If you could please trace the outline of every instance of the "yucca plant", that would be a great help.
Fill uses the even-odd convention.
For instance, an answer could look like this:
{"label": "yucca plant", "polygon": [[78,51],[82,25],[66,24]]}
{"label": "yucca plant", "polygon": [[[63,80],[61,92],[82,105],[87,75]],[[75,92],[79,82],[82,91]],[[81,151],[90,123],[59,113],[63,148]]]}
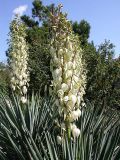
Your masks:
{"label": "yucca plant", "polygon": [[[25,31],[21,36],[20,32],[16,32],[16,29],[23,31],[21,20],[19,24],[19,19],[13,23],[13,29],[11,35],[11,67],[13,72],[12,79],[12,88],[14,92],[17,87],[18,92],[15,91],[13,96],[8,97],[1,93],[0,96],[0,159],[3,160],[120,160],[120,133],[119,119],[116,114],[112,113],[109,116],[106,111],[100,109],[100,107],[91,105],[88,102],[84,103],[83,96],[85,94],[86,78],[86,70],[83,62],[81,46],[79,48],[79,38],[73,34],[71,23],[67,20],[65,15],[60,11],[62,5],[59,5],[57,10],[51,14],[51,18],[50,23],[52,23],[50,28],[53,29],[52,37],[50,45],[51,47],[50,51],[52,57],[50,66],[53,78],[51,90],[53,89],[50,95],[57,98],[48,97],[42,98],[33,94],[29,99],[27,92],[28,81],[27,60],[27,45],[24,46],[25,40]],[[21,55],[17,54],[18,50]],[[21,39],[20,46],[18,44]]]}
{"label": "yucca plant", "polygon": [[42,159],[41,146],[41,139],[44,140],[45,138],[43,133],[46,131],[54,132],[53,126],[54,124],[54,120],[57,115],[57,113],[54,109],[55,105],[53,98],[45,100],[37,96],[32,96],[31,100],[29,101],[28,99],[28,103],[23,105],[20,101],[20,99],[14,96],[12,100],[12,101],[6,97],[2,95],[0,99],[0,159],[15,160],[13,159],[18,160],[18,159],[23,160],[35,160]]}
{"label": "yucca plant", "polygon": [[80,136],[74,139],[71,135],[71,140],[66,136],[61,137],[61,145],[59,142],[58,144],[56,128],[58,128],[55,123],[59,116],[56,107],[55,100],[52,98],[46,98],[46,101],[38,96],[32,96],[31,100],[28,100],[28,103],[23,105],[18,98],[14,96],[12,100],[10,100],[5,96],[2,95],[0,99],[0,159],[7,160],[120,160],[120,145],[119,147],[120,140],[120,134],[119,119],[117,118],[115,113],[110,115],[112,117],[107,116],[106,112],[102,111],[96,107],[94,107],[88,103],[87,107],[82,109],[81,116],[77,122],[77,126],[80,130]]}
{"label": "yucca plant", "polygon": [[67,136],[61,139],[61,143],[60,145],[56,144],[58,143],[56,137],[52,135],[48,132],[45,135],[47,144],[47,148],[49,157],[47,160],[49,159],[54,160],[120,160],[120,130],[119,121],[116,117],[115,113],[111,114],[111,117],[107,117],[105,112],[101,111],[97,108],[94,107],[89,104],[88,108],[86,108],[82,110],[82,114],[78,122],[78,127],[80,128],[81,132],[79,137],[75,139],[71,137],[70,141]]}

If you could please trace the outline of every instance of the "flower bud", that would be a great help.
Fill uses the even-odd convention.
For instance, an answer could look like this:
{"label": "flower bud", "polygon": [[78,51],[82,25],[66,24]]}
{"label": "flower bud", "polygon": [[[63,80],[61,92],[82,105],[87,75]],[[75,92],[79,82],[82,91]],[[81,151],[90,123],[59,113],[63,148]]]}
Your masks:
{"label": "flower bud", "polygon": [[61,85],[61,89],[65,92],[67,91],[69,87],[68,86],[66,83],[64,83]]}
{"label": "flower bud", "polygon": [[73,73],[72,70],[68,70],[66,73],[66,78],[72,77]]}
{"label": "flower bud", "polygon": [[68,102],[69,98],[68,96],[65,96],[63,99],[64,102]]}

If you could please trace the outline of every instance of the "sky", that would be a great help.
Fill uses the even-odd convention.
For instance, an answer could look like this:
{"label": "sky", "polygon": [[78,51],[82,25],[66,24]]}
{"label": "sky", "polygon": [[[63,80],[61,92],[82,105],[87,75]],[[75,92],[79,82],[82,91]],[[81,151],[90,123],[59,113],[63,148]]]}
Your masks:
{"label": "sky", "polygon": [[[91,29],[89,41],[93,40],[95,45],[97,46],[104,42],[105,39],[109,40],[116,46],[115,49],[115,57],[119,56],[120,54],[120,0],[42,0],[43,4],[47,5],[53,3],[58,4],[62,3],[63,5],[63,11],[68,13],[68,19],[73,21],[77,21],[79,22],[83,19],[87,20],[89,23],[91,27]],[[9,24],[11,21],[15,12],[20,12],[21,15],[24,11],[24,14],[31,15],[31,11],[32,5],[33,0],[1,0],[0,11],[0,61],[1,61],[5,62],[7,58],[6,59],[5,52],[8,47],[7,42],[9,30]]]}

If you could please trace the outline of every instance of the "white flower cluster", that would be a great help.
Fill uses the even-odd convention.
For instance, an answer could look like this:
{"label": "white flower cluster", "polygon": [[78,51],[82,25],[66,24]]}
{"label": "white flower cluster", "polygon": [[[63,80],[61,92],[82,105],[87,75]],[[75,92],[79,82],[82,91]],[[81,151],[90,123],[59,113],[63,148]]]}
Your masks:
{"label": "white flower cluster", "polygon": [[[75,36],[73,32],[72,33],[72,28],[70,22],[66,20],[66,17],[61,13],[60,12],[57,16],[53,16],[53,38],[51,42],[51,55],[52,55],[50,68],[52,73],[53,79],[52,84],[54,92],[57,93],[57,94],[61,108],[64,114],[64,121],[74,122],[81,115],[80,106],[84,101],[83,98],[84,93],[85,95],[86,77],[86,71],[84,63],[82,56],[82,49],[80,48],[80,44],[78,36]],[[78,133],[76,133],[77,136],[79,132],[78,129],[74,127],[75,131],[74,133],[73,131],[73,135],[75,135],[75,132],[78,131]]]}
{"label": "white flower cluster", "polygon": [[28,56],[27,51],[28,49],[25,38],[26,37],[25,28],[24,24],[21,22],[19,17],[17,17],[12,21],[11,25],[10,36],[10,42],[9,40],[10,46],[10,56],[9,54],[10,59],[11,75],[11,85],[12,89],[18,93],[21,97],[21,99],[22,103],[26,103],[27,99],[26,100],[27,89],[29,78],[29,74],[27,66],[28,62]]}

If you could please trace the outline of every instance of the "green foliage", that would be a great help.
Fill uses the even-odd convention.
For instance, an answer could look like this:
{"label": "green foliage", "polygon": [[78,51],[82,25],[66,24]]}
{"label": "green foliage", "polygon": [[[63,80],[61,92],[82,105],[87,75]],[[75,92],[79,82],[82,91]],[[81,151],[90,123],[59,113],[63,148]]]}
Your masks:
{"label": "green foliage", "polygon": [[[50,37],[48,25],[47,26],[48,20],[48,7],[49,9],[53,6],[43,6],[42,2],[38,0],[33,1],[32,17],[34,17],[35,18],[31,18],[27,16],[23,16],[21,17],[24,22],[27,26],[28,27],[27,34],[27,41],[29,45],[29,59],[30,77],[30,87],[29,93],[31,93],[33,89],[35,93],[36,92],[40,91],[42,96],[44,94],[43,92],[45,87],[50,85],[51,78],[50,65],[50,61],[49,44],[49,39]],[[42,21],[44,24],[41,26]]]}
{"label": "green foliage", "polygon": [[109,117],[108,113],[100,110],[98,107],[93,107],[88,102],[87,108],[82,108],[82,114],[80,118],[77,123],[77,125],[81,131],[80,135],[78,139],[73,139],[72,137],[68,140],[66,136],[61,135],[64,139],[62,145],[58,145],[57,141],[56,126],[55,120],[58,116],[58,112],[56,109],[55,100],[47,98],[48,99],[44,100],[37,96],[32,96],[32,99],[28,101],[28,104],[23,105],[17,97],[14,97],[10,100],[7,96],[1,95],[0,98],[0,159],[3,160],[51,160],[92,160],[90,159],[99,160],[119,160],[120,152],[120,145],[119,147],[120,139],[120,127],[118,122],[118,118],[117,114],[113,114]]}
{"label": "green foliage", "polygon": [[32,16],[33,18],[37,18],[39,22],[43,22],[43,24],[48,23],[49,16],[50,12],[51,11],[56,7],[54,6],[56,5],[52,4],[48,6],[44,6],[41,0],[34,0],[32,4],[33,4],[32,12]]}
{"label": "green foliage", "polygon": [[4,90],[8,90],[9,88],[9,70],[8,66],[1,62],[0,65],[0,89]]}
{"label": "green foliage", "polygon": [[88,39],[90,35],[90,25],[87,21],[83,20],[82,19],[80,23],[76,22],[75,21],[72,25],[73,27],[73,31],[77,34],[79,35],[81,43],[82,46],[86,45],[88,41]]}
{"label": "green foliage", "polygon": [[[54,120],[56,117],[56,113],[54,109],[55,103],[54,105],[54,100],[47,100],[45,101],[39,97],[33,95],[31,101],[28,101],[28,104],[25,105],[21,104],[20,100],[16,97],[13,97],[11,101],[7,96],[1,95],[0,98],[0,159],[13,160],[13,159],[18,160],[18,159],[23,160],[32,160],[32,159],[36,160],[40,159],[42,160],[41,149],[41,140],[44,141],[45,137],[44,138],[43,132],[49,131],[53,132],[53,126]],[[52,101],[52,106],[51,104]]]}
{"label": "green foliage", "polygon": [[[86,56],[87,63],[88,67],[88,80],[86,93],[87,93],[86,97],[91,101],[92,101],[96,104],[101,103],[99,104],[103,107],[111,107],[118,108],[119,110],[120,104],[120,99],[119,101],[120,93],[120,87],[119,83],[120,71],[120,61],[119,59],[115,59],[113,58],[114,54],[114,45],[109,41],[105,41],[104,43],[100,45],[97,51],[95,49],[91,54],[92,49],[90,49],[90,51],[89,56]],[[87,53],[87,51],[85,48],[85,52]]]}
{"label": "green foliage", "polygon": [[28,32],[27,40],[29,44],[29,60],[28,64],[30,69],[30,90],[35,90],[33,91],[37,92],[44,89],[45,85],[50,85],[51,76],[50,69],[50,55],[47,46],[48,40],[47,35],[48,37],[48,33],[46,29],[44,28],[34,27],[33,29],[29,29]]}
{"label": "green foliage", "polygon": [[117,125],[117,121],[112,122],[112,119],[115,115],[112,115],[112,118],[108,117],[105,114],[94,107],[90,106],[86,106],[88,107],[87,109],[83,109],[82,114],[78,122],[78,125],[81,130],[80,137],[77,139],[73,139],[69,140],[66,136],[62,143],[62,147],[61,145],[57,145],[57,142],[55,137],[48,133],[47,133],[46,137],[47,145],[50,157],[50,159],[59,160],[86,160],[93,160],[91,159],[98,160],[119,160],[120,158],[120,148],[119,144],[120,140],[119,131],[120,133],[120,127],[118,126]]}
{"label": "green foliage", "polygon": [[85,54],[83,54],[86,61],[87,69],[88,73],[87,74],[87,82],[86,95],[85,97],[96,104],[100,103],[100,106],[103,107],[113,107],[117,109],[120,109],[120,99],[119,101],[120,93],[120,86],[119,82],[120,72],[120,59],[114,59],[114,53],[115,55],[114,46],[110,41],[105,40],[105,42],[103,43],[96,49],[93,42],[89,43],[88,40],[90,32],[90,26],[87,22],[83,20],[79,25],[77,22],[73,23],[73,29],[76,35],[78,33],[84,53]]}

